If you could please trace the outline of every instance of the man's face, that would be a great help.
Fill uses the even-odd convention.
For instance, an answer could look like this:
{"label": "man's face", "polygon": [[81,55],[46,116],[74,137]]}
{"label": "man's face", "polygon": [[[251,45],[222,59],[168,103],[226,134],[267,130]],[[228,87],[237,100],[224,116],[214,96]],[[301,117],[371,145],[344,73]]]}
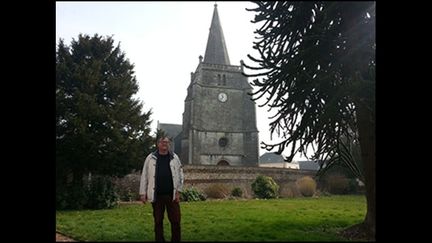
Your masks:
{"label": "man's face", "polygon": [[168,138],[165,138],[161,140],[158,144],[158,148],[159,150],[163,150],[164,151],[169,149],[170,142]]}

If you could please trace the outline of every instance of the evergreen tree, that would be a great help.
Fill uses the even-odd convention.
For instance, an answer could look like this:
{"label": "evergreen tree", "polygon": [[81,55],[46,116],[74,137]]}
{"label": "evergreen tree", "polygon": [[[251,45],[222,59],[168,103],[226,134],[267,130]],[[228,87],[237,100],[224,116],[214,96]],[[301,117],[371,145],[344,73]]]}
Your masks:
{"label": "evergreen tree", "polygon": [[259,52],[259,57],[248,56],[257,66],[245,65],[250,71],[249,77],[264,77],[260,80],[256,79],[251,83],[259,89],[252,94],[255,100],[263,97],[267,100],[262,106],[267,104],[272,109],[276,109],[277,113],[270,125],[271,133],[276,133],[284,139],[279,143],[262,145],[270,151],[277,146],[279,155],[286,147],[291,146],[291,153],[287,160],[291,161],[295,153],[302,153],[307,157],[306,151],[311,145],[315,152],[313,159],[323,161],[336,156],[341,156],[344,139],[350,140],[358,139],[352,135],[357,134],[361,149],[362,164],[367,197],[367,213],[364,223],[357,226],[371,238],[375,238],[375,65],[375,2],[295,2],[256,2],[257,8],[247,10],[257,12],[253,22],[262,24],[256,32],[258,36],[253,48]]}
{"label": "evergreen tree", "polygon": [[128,173],[133,169],[141,169],[145,157],[150,151],[153,139],[150,135],[151,111],[142,112],[142,105],[140,101],[131,97],[139,90],[132,66],[126,58],[119,45],[114,47],[112,37],[104,38],[96,34],[92,37],[80,34],[77,40],[73,39],[71,46],[67,46],[60,40],[56,55],[56,152],[57,184],[63,189],[66,184],[70,183],[80,186],[83,182],[82,177],[88,173],[111,176],[122,176]]}

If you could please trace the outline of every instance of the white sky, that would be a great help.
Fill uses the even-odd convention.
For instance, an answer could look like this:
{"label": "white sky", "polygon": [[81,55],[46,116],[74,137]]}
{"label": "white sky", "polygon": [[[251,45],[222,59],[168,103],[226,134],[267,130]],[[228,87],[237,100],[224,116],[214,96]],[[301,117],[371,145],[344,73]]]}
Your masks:
{"label": "white sky", "polygon": [[[139,85],[137,96],[143,102],[145,111],[152,109],[152,133],[156,130],[157,122],[181,124],[187,88],[190,82],[190,73],[196,70],[199,60],[199,55],[204,55],[215,2],[56,2],[56,44],[61,37],[66,45],[70,45],[72,38],[76,39],[80,33],[92,36],[96,33],[103,36],[113,36],[116,46],[120,41],[120,47],[130,62],[135,65],[134,71]],[[240,65],[241,58],[248,64],[254,64],[247,58],[247,54],[251,54],[256,57],[252,48],[254,39],[254,32],[260,25],[249,22],[254,19],[254,12],[245,11],[245,8],[254,8],[255,4],[248,2],[218,2],[218,12],[223,30],[231,65]],[[257,105],[257,124],[259,132],[259,141],[270,142],[269,121],[267,107],[259,108],[258,104],[262,104],[265,100],[258,100]],[[267,151],[260,148],[260,156]],[[305,160],[304,157],[295,156],[295,159]],[[288,148],[284,154],[288,154]]]}

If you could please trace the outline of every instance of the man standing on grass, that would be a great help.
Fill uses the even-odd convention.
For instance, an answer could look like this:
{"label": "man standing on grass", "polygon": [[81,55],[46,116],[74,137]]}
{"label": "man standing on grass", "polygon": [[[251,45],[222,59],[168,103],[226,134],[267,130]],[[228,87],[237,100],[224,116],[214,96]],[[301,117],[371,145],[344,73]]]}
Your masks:
{"label": "man standing on grass", "polygon": [[181,162],[176,154],[170,151],[170,139],[165,136],[158,139],[157,144],[158,149],[154,152],[148,155],[144,163],[140,184],[140,198],[143,203],[149,201],[152,203],[153,211],[155,235],[155,239],[157,242],[161,242],[165,241],[163,231],[163,223],[165,208],[167,209],[168,217],[171,224],[171,241],[181,241],[180,221],[181,217],[180,212],[180,191],[182,190],[184,178]]}

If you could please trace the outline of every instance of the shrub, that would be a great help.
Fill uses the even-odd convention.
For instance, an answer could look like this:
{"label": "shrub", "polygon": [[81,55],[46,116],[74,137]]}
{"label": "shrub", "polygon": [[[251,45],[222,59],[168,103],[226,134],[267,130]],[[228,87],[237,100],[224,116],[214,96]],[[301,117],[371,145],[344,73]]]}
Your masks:
{"label": "shrub", "polygon": [[127,201],[132,202],[130,201],[135,201],[139,200],[139,194],[136,192],[134,192],[129,189],[125,190],[127,191],[123,191],[123,194],[119,195],[119,200],[123,201]]}
{"label": "shrub", "polygon": [[354,194],[358,192],[358,186],[359,188],[357,180],[353,178],[351,178],[350,180],[349,178],[348,193],[352,193]]}
{"label": "shrub", "polygon": [[205,192],[208,198],[225,198],[230,195],[230,191],[229,191],[228,187],[222,184],[212,184],[205,189]]}
{"label": "shrub", "polygon": [[237,187],[236,187],[231,191],[231,195],[235,197],[241,197],[243,192],[242,192],[241,188]]}
{"label": "shrub", "polygon": [[180,192],[180,200],[183,201],[205,201],[206,199],[205,195],[198,191],[196,188],[192,187],[191,188],[187,188]]}
{"label": "shrub", "polygon": [[315,194],[317,185],[314,179],[309,176],[306,176],[301,178],[296,181],[297,186],[301,194],[306,197],[310,197],[314,195]]}
{"label": "shrub", "polygon": [[88,194],[88,199],[87,203],[86,208],[93,209],[98,209],[111,208],[118,204],[118,196],[114,190],[114,185],[111,178],[106,176],[94,176],[89,183],[87,192]]}
{"label": "shrub", "polygon": [[67,188],[65,184],[58,181],[56,181],[56,209],[59,210],[66,209],[68,205],[68,203],[67,196],[68,198],[67,192]]}
{"label": "shrub", "polygon": [[139,200],[139,194],[140,178],[139,176],[134,174],[130,174],[122,178],[116,178],[114,181],[115,191],[118,195],[120,200],[123,201],[134,201]]}
{"label": "shrub", "polygon": [[80,210],[85,208],[88,198],[87,187],[83,179],[83,183],[75,182],[65,182],[56,184],[56,209],[61,210],[76,209]]}
{"label": "shrub", "polygon": [[276,198],[278,197],[278,193],[279,187],[274,180],[270,177],[259,175],[252,184],[252,190],[258,198]]}
{"label": "shrub", "polygon": [[71,184],[66,185],[59,190],[56,194],[56,208],[60,210],[71,209],[78,209],[76,210],[84,209],[86,206],[88,198],[87,187],[83,184],[79,185],[81,184],[75,183],[76,184],[71,183]]}
{"label": "shrub", "polygon": [[326,180],[327,189],[330,193],[335,194],[347,194],[350,190],[349,179],[342,175],[329,175]]}
{"label": "shrub", "polygon": [[117,195],[114,191],[113,183],[110,177],[98,176],[94,176],[90,181],[88,178],[83,178],[82,183],[75,183],[63,184],[56,188],[56,208],[60,210],[67,209],[72,209],[76,210],[85,209],[97,209],[110,208],[116,205],[118,201]]}
{"label": "shrub", "polygon": [[56,208],[57,210],[61,210],[66,209],[68,204],[67,201],[67,193],[63,191],[60,191],[56,192]]}
{"label": "shrub", "polygon": [[289,183],[291,184],[284,185],[280,187],[279,193],[279,197],[290,198],[297,197],[301,195],[298,188],[295,183]]}

